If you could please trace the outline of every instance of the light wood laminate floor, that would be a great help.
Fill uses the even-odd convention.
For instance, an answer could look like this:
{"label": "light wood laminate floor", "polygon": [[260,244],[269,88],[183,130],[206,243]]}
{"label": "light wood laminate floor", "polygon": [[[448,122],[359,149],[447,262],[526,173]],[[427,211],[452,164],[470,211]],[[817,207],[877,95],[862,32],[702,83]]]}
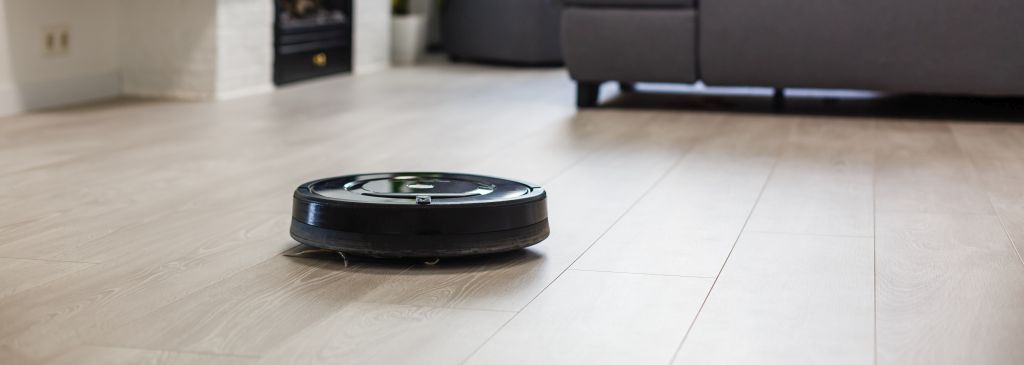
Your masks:
{"label": "light wood laminate floor", "polygon": [[[1024,124],[995,120],[916,118],[890,111],[846,113],[860,101],[805,99],[815,112],[802,113],[795,98],[791,113],[770,113],[768,98],[647,95],[612,96],[620,107],[575,111],[573,89],[564,71],[434,65],[291,85],[266,95],[209,104],[128,100],[0,118],[0,364],[540,364],[1024,364]],[[288,235],[292,189],[302,182],[323,176],[390,170],[447,170],[490,174],[540,182],[548,189],[552,235],[543,243],[518,253],[429,264],[284,256],[299,249]],[[637,104],[670,101],[668,107],[634,108]]]}

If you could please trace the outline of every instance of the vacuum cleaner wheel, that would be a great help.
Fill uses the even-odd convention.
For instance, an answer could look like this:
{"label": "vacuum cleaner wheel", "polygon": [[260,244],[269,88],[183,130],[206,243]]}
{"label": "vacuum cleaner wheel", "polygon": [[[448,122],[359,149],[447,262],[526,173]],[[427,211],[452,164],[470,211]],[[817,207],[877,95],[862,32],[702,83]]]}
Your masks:
{"label": "vacuum cleaner wheel", "polygon": [[290,232],[294,239],[310,246],[367,256],[397,258],[436,258],[495,253],[520,249],[540,242],[549,235],[545,191],[538,185],[486,176],[446,173],[401,172],[342,176],[308,182],[298,187],[294,193],[293,216]]}

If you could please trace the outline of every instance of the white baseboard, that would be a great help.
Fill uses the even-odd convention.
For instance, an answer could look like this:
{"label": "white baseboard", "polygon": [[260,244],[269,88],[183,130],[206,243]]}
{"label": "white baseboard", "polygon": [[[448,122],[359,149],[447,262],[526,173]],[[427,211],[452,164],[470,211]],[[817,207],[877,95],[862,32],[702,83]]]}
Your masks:
{"label": "white baseboard", "polygon": [[205,101],[224,100],[271,92],[276,88],[268,82],[267,84],[243,89],[212,92],[210,91],[203,91],[176,89],[165,89],[153,90],[125,85],[123,91],[123,95],[136,97],[162,99],[168,99],[188,101]]}
{"label": "white baseboard", "polygon": [[23,107],[21,105],[19,93],[15,87],[11,85],[0,85],[0,116],[12,115],[23,111]]}
{"label": "white baseboard", "polygon": [[242,89],[218,91],[216,98],[218,100],[224,100],[237,98],[254,95],[262,94],[271,92],[275,90],[275,86],[271,83],[267,83],[262,85]]}
{"label": "white baseboard", "polygon": [[117,97],[120,93],[120,77],[116,71],[70,78],[6,85],[0,85],[0,115],[10,115],[32,110],[57,107],[113,98]]}
{"label": "white baseboard", "polygon": [[215,96],[213,92],[205,91],[183,90],[151,89],[141,88],[125,85],[121,93],[126,96],[157,99],[169,99],[189,101],[205,101],[214,100]]}
{"label": "white baseboard", "polygon": [[362,75],[369,74],[389,69],[391,68],[391,64],[388,62],[381,62],[377,63],[362,63],[354,65],[355,66],[353,72],[354,75]]}

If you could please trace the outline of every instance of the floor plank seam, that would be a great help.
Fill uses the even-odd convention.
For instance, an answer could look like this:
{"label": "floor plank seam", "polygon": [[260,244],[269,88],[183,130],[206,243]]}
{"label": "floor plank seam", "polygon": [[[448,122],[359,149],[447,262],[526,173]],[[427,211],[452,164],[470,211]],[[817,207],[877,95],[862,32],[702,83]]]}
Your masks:
{"label": "floor plank seam", "polygon": [[713,276],[680,275],[672,274],[651,273],[631,272],[613,271],[607,270],[603,270],[581,269],[570,268],[569,270],[574,271],[585,272],[606,273],[613,274],[636,275],[650,276],[671,277],[687,278],[708,279],[713,279]]}
{"label": "floor plank seam", "polygon": [[566,272],[595,244],[601,240],[612,228],[647,196],[664,179],[668,176],[671,172],[684,158],[691,151],[688,149],[679,153],[677,157],[647,189],[636,199],[582,252],[558,274],[555,278],[550,281],[518,311],[489,336],[464,359],[459,364],[465,364],[499,333],[525,309],[546,291],[555,282]]}
{"label": "floor plank seam", "polygon": [[775,152],[775,158],[768,174],[765,178],[757,197],[746,218],[720,268],[718,273],[713,280],[705,296],[686,331],[676,348],[668,364],[674,364],[681,350],[699,317],[722,273],[729,259],[732,255],[737,245],[753,215],[776,170],[785,146],[789,140],[788,133],[786,138],[780,145]]}

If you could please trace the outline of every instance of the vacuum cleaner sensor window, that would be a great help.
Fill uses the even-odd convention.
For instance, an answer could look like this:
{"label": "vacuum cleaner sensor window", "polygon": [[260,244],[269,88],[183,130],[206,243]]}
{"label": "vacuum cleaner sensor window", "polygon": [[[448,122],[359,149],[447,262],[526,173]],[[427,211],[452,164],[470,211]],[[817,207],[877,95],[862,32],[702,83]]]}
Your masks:
{"label": "vacuum cleaner sensor window", "polygon": [[435,258],[497,253],[528,247],[545,239],[549,233],[545,191],[535,184],[479,175],[444,173],[405,172],[341,176],[313,181],[300,185],[294,193],[293,218],[290,231],[293,238],[306,245],[360,255],[394,258]]}

